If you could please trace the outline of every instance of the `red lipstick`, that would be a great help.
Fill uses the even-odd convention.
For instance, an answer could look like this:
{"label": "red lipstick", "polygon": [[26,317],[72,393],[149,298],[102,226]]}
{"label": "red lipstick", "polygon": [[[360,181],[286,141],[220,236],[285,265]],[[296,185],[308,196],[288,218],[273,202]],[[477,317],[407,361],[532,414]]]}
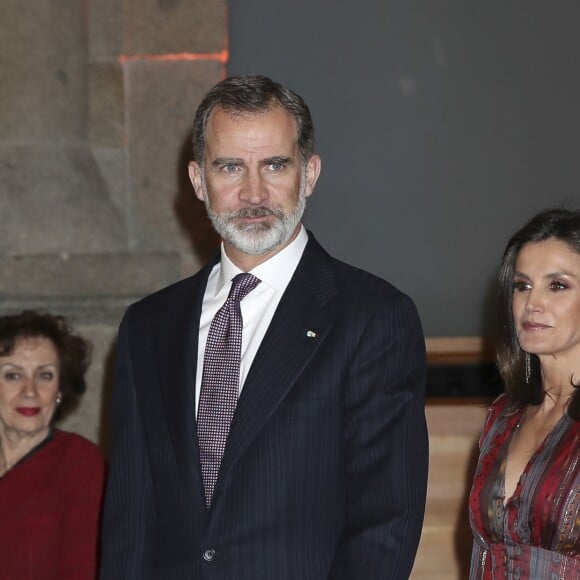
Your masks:
{"label": "red lipstick", "polygon": [[29,417],[35,416],[39,414],[41,410],[40,407],[21,407],[16,409],[17,412],[24,416]]}

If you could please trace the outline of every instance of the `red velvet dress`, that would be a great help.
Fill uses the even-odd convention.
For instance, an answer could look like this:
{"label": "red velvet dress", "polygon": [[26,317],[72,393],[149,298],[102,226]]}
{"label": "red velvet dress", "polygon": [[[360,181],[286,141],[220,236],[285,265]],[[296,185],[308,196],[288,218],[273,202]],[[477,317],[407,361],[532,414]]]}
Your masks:
{"label": "red velvet dress", "polygon": [[105,477],[105,464],[102,454],[94,444],[78,435],[55,430],[52,438],[7,472],[0,479],[0,580],[94,580],[97,572],[97,555],[98,529]]}
{"label": "red velvet dress", "polygon": [[480,442],[480,456],[469,501],[470,519],[474,540],[470,573],[470,579],[485,579],[580,580],[580,422],[575,422],[566,414],[546,438],[527,464],[512,497],[508,499],[504,508],[504,477],[508,450],[513,434],[524,411],[511,406],[506,396],[502,395],[491,405]]}

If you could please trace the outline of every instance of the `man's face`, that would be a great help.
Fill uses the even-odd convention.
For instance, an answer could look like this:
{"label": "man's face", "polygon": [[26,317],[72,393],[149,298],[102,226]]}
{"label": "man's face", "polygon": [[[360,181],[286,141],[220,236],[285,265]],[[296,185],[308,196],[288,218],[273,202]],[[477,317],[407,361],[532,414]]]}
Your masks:
{"label": "man's face", "polygon": [[307,197],[311,195],[320,170],[320,159],[315,154],[303,165],[297,142],[297,129],[295,119],[280,107],[274,106],[265,112],[256,114],[230,114],[218,108],[212,112],[206,130],[204,162],[201,166],[195,162],[190,163],[190,176],[198,198],[204,201],[214,227],[222,238],[229,257],[235,262],[237,257],[260,256],[265,259],[276,253],[292,241],[297,233]]}

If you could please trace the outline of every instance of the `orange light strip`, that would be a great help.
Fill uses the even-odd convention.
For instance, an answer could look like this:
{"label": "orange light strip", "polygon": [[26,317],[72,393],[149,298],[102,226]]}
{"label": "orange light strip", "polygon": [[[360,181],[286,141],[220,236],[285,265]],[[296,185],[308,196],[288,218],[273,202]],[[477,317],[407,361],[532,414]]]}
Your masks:
{"label": "orange light strip", "polygon": [[184,53],[162,54],[157,55],[153,54],[149,54],[123,55],[119,56],[119,61],[122,65],[127,62],[142,61],[196,61],[203,60],[218,61],[225,65],[229,59],[229,50],[224,50],[217,53]]}

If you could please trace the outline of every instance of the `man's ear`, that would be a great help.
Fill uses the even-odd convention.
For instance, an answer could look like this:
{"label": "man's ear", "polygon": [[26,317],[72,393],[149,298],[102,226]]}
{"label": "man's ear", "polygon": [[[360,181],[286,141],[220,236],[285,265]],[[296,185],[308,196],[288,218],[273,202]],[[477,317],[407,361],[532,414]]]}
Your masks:
{"label": "man's ear", "polygon": [[321,159],[319,155],[313,154],[309,159],[306,165],[306,197],[310,196],[313,192],[316,183],[320,174],[321,170]]}
{"label": "man's ear", "polygon": [[196,161],[191,161],[188,166],[188,171],[190,179],[195,191],[196,197],[201,201],[205,201],[205,194],[204,189],[202,186],[202,171],[200,166]]}

